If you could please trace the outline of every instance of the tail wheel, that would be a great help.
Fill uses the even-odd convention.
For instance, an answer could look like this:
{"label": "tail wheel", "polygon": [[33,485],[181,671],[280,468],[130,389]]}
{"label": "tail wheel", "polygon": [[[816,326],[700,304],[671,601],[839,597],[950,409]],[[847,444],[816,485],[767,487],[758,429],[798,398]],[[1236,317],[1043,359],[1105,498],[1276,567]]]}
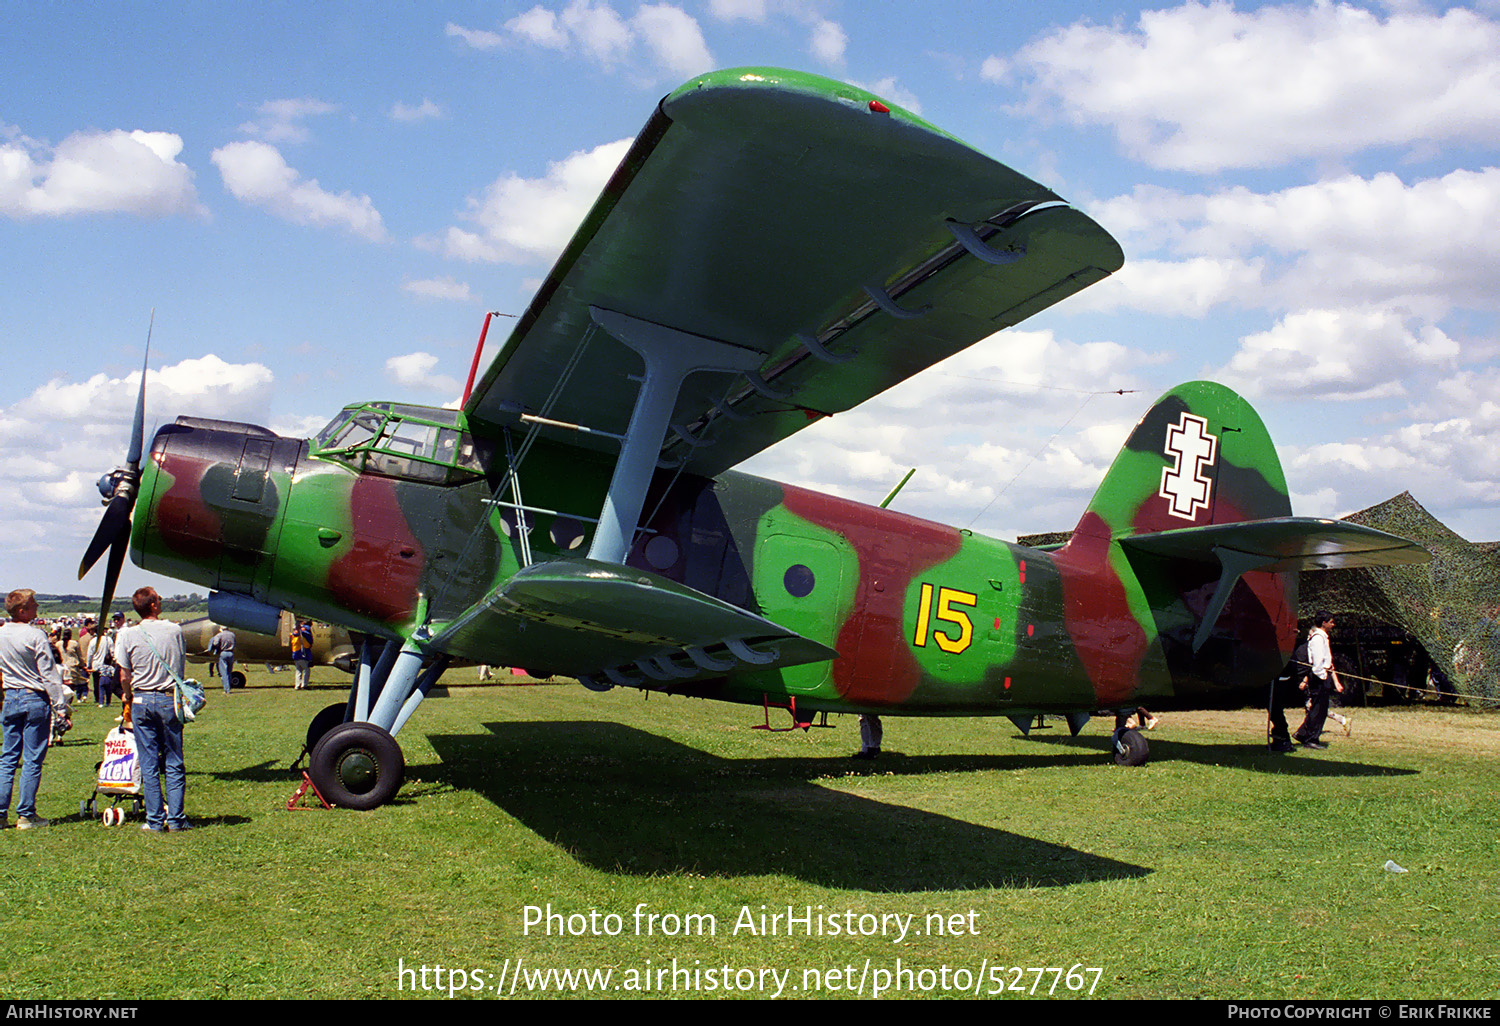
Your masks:
{"label": "tail wheel", "polygon": [[1149,755],[1149,746],[1145,738],[1137,729],[1124,729],[1116,732],[1114,739],[1114,757],[1116,764],[1124,766],[1140,766],[1147,762]]}
{"label": "tail wheel", "polygon": [[404,756],[398,744],[388,732],[368,722],[351,722],[337,725],[327,732],[313,749],[308,772],[323,798],[333,805],[358,810],[369,810],[384,804],[394,798],[404,779]]}

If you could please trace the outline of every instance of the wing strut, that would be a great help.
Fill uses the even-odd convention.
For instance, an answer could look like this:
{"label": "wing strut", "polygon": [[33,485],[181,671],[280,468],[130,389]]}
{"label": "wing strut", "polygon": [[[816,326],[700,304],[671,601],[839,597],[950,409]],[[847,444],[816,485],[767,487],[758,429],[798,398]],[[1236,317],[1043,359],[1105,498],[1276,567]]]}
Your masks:
{"label": "wing strut", "polygon": [[648,486],[655,469],[683,381],[693,373],[705,371],[750,372],[758,368],[764,358],[759,352],[695,335],[597,307],[590,307],[592,320],[614,338],[640,355],[645,363],[645,372],[588,557],[606,563],[623,563],[631,545]]}

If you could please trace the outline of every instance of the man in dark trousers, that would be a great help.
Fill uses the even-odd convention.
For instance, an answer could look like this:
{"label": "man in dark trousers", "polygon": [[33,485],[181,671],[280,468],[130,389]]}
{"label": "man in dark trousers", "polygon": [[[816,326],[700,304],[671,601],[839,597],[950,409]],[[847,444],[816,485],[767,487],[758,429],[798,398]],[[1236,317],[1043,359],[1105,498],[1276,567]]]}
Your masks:
{"label": "man in dark trousers", "polygon": [[1329,634],[1334,625],[1334,616],[1325,610],[1319,610],[1314,615],[1314,624],[1308,633],[1307,644],[1308,675],[1301,685],[1307,696],[1307,713],[1295,736],[1297,741],[1306,749],[1324,749],[1328,746],[1320,740],[1328,712],[1329,701],[1333,692],[1343,693],[1343,687],[1333,667]]}
{"label": "man in dark trousers", "polygon": [[1290,753],[1296,750],[1292,743],[1284,710],[1288,704],[1303,705],[1302,686],[1308,672],[1307,644],[1305,639],[1298,643],[1282,672],[1271,683],[1268,707],[1269,726],[1269,751],[1279,753]]}

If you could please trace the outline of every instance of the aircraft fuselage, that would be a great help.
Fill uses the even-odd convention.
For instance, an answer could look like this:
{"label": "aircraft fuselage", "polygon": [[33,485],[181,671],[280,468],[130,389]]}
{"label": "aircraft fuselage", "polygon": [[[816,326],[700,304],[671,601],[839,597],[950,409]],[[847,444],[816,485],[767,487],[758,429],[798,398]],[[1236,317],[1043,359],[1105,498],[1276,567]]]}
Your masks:
{"label": "aircraft fuselage", "polygon": [[[1229,704],[1274,676],[1289,652],[1295,623],[1295,575],[1246,574],[1209,641],[1194,655],[1189,642],[1216,578],[1201,567],[1127,559],[1105,530],[1079,532],[1055,552],[1026,548],[895,512],[733,472],[711,480],[663,470],[656,474],[626,565],[753,613],[838,652],[839,657],[768,669],[749,666],[685,681],[640,679],[640,686],[737,702],[784,704],[793,695],[800,710],[882,710],[912,714],[993,714]],[[420,608],[436,624],[461,616],[529,564],[580,558],[609,479],[610,462],[539,441],[511,489],[498,470],[438,480],[427,466],[385,466],[383,474],[314,452],[312,444],[246,425],[185,419],[158,432],[140,492],[131,555],[142,567],[393,640],[410,635]],[[509,612],[502,606],[484,610],[482,628],[455,635],[445,649],[458,658],[569,675],[596,673],[599,657],[587,632]]]}

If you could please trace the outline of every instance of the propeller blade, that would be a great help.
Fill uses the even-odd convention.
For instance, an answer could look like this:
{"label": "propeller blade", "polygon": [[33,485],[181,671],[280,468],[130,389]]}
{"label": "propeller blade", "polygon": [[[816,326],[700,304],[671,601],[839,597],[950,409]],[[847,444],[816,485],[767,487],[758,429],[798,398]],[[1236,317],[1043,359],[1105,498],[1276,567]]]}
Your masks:
{"label": "propeller blade", "polygon": [[101,629],[106,621],[129,544],[128,520],[126,530],[117,533],[113,541],[107,566],[99,622]]}
{"label": "propeller blade", "polygon": [[116,493],[112,496],[98,527],[81,561],[79,569],[79,580],[83,578],[104,552],[114,544],[116,538],[123,534],[128,540],[133,502],[133,490],[128,494],[117,488]]}
{"label": "propeller blade", "polygon": [[142,453],[144,429],[144,412],[147,371],[149,360],[149,347],[154,324],[154,307],[151,312],[145,356],[143,360],[142,372],[134,418],[130,445],[126,463],[138,471]]}
{"label": "propeller blade", "polygon": [[[109,552],[100,618],[101,628],[108,613],[129,546],[133,508],[137,490],[141,477],[141,460],[144,441],[144,407],[150,342],[154,326],[154,307],[151,316],[127,459],[127,466],[109,475],[115,479],[114,488],[98,527],[80,563],[79,580],[83,578],[107,548]],[[102,490],[105,479],[101,479]]]}

